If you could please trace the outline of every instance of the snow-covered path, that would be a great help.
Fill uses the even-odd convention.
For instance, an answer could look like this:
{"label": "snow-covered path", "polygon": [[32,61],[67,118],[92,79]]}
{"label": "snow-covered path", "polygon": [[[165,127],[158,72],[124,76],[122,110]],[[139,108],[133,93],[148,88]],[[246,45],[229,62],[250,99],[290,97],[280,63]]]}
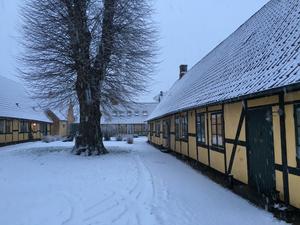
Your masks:
{"label": "snow-covered path", "polygon": [[146,139],[138,138],[132,146],[122,142],[105,142],[111,154],[98,157],[78,157],[70,154],[72,143],[29,143],[0,148],[0,225],[94,225],[98,224],[107,225],[112,224],[127,225],[195,225],[274,224],[285,224],[274,219],[272,215],[256,207],[213,182],[174,157],[160,152],[146,143]]}

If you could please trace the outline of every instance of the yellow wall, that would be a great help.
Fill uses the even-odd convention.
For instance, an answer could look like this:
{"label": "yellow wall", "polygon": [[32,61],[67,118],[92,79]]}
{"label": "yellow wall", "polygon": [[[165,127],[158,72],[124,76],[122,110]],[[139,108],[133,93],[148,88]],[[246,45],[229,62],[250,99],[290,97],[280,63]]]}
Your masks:
{"label": "yellow wall", "polygon": [[60,121],[59,124],[59,135],[63,137],[66,136],[67,136],[67,122],[65,121]]}
{"label": "yellow wall", "polygon": [[177,141],[176,139],[175,144],[175,150],[177,153],[181,153],[181,145],[180,141]]}
{"label": "yellow wall", "polygon": [[300,196],[299,192],[300,184],[300,178],[299,176],[291,175],[290,173],[289,178],[289,182],[290,200],[290,204],[294,206],[295,207],[300,208]]}
{"label": "yellow wall", "polygon": [[[12,129],[12,133],[10,134],[4,134],[0,135],[0,144],[8,144],[26,141],[30,140],[29,139],[29,134],[27,133],[20,133],[19,126],[19,120],[17,119],[12,119],[13,123]],[[32,133],[33,139],[34,140],[38,140],[42,138],[43,136],[41,132],[40,131],[40,123],[38,122],[36,122],[36,126]],[[50,131],[51,125],[49,124],[47,124],[48,132],[50,135]],[[28,123],[30,123],[29,120]]]}
{"label": "yellow wall", "polygon": [[[230,104],[226,104],[224,107],[224,112],[225,128],[225,132],[226,138],[234,140],[236,135],[237,130],[241,114],[243,105],[242,102],[237,102],[239,103]],[[246,140],[245,133],[245,120],[244,120],[239,138],[240,141],[244,141]]]}
{"label": "yellow wall", "polygon": [[224,155],[225,154],[214,151],[210,151],[210,163],[211,167],[223,173],[225,173],[225,162]]}
{"label": "yellow wall", "polygon": [[246,101],[248,102],[248,106],[249,108],[253,107],[262,106],[270,104],[274,104],[279,102],[279,97],[277,96],[271,96],[267,97],[259,98],[255,99]]}
{"label": "yellow wall", "polygon": [[214,106],[210,106],[208,107],[208,111],[218,111],[222,110],[222,105],[216,105]]}
{"label": "yellow wall", "polygon": [[294,109],[293,105],[287,105],[286,107],[285,105],[286,121],[286,141],[288,152],[287,150],[288,166],[292,167],[296,167],[297,166],[296,159],[296,142],[295,133],[294,114]]}
{"label": "yellow wall", "polygon": [[187,142],[183,142],[182,140],[181,145],[181,153],[186,156],[188,156],[188,143]]}
{"label": "yellow wall", "polygon": [[196,141],[196,137],[193,137],[189,136],[189,154],[190,158],[197,160],[197,150]]}
{"label": "yellow wall", "polygon": [[198,158],[199,162],[203,163],[201,164],[209,165],[208,150],[208,149],[200,147],[198,147]]}
{"label": "yellow wall", "polygon": [[5,137],[6,140],[5,141],[6,143],[14,141],[13,140],[13,135],[11,134],[6,134]]}
{"label": "yellow wall", "polygon": [[285,101],[287,102],[300,100],[300,91],[295,91],[297,92],[286,93],[285,96]]}
{"label": "yellow wall", "polygon": [[284,200],[284,195],[283,180],[283,173],[279,171],[276,170],[275,172],[276,180],[276,190],[279,191],[281,201],[282,200]]}
{"label": "yellow wall", "polygon": [[5,135],[1,134],[0,135],[0,143],[5,143]]}
{"label": "yellow wall", "polygon": [[[238,102],[231,104],[226,104],[224,107],[225,132],[225,137],[228,139],[235,140],[236,135],[240,119],[243,106],[243,102]],[[234,178],[246,184],[248,183],[248,179],[247,158],[247,151],[245,147],[238,145],[233,163],[231,174],[232,174]],[[226,151],[227,169],[228,169],[231,156],[234,145],[227,143],[226,146]],[[246,141],[245,126],[245,119],[244,119],[238,141]]]}
{"label": "yellow wall", "polygon": [[175,135],[171,134],[171,149],[172,151],[176,151],[175,142]]}
{"label": "yellow wall", "polygon": [[[247,152],[246,147],[240,146],[238,144],[235,156],[231,174],[232,174],[234,178],[246,184],[248,184],[248,178],[247,159]],[[226,147],[226,151],[227,159],[226,157],[227,163],[227,169],[229,166],[230,158],[232,153],[233,145],[234,144],[228,144],[227,142]]]}
{"label": "yellow wall", "polygon": [[189,111],[188,116],[188,133],[192,134],[196,134],[196,129],[195,122],[196,124],[195,117],[195,111]]}

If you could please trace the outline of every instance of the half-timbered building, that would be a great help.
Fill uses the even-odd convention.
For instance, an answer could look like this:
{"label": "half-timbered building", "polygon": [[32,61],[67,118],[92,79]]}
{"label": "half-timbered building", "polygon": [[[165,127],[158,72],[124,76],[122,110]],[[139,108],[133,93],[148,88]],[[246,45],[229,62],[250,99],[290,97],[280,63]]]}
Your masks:
{"label": "half-timbered building", "polygon": [[1,76],[0,77],[0,146],[5,145],[29,141],[40,140],[44,136],[50,134],[51,125],[52,121],[48,119],[45,113],[38,106],[29,96],[22,85],[16,82]]}
{"label": "half-timbered building", "polygon": [[271,199],[277,196],[283,202],[299,209],[300,205],[300,59],[300,5],[298,0],[272,0],[188,71],[185,65],[180,67],[180,76],[150,116],[149,121],[150,127],[149,138],[150,142],[192,159],[209,168],[234,179],[237,182]]}

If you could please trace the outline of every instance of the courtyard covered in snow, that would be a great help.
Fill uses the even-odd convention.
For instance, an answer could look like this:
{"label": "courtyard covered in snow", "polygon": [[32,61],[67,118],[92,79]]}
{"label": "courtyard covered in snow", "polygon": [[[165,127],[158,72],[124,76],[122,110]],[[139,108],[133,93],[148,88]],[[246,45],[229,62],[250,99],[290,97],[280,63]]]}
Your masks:
{"label": "courtyard covered in snow", "polygon": [[61,142],[45,143],[40,142],[15,145],[0,148],[0,224],[19,225],[106,225],[111,224],[128,225],[176,225],[210,225],[220,224],[224,225],[243,224],[284,224],[273,217],[273,215],[260,209],[213,182],[194,169],[170,155],[162,153],[147,143],[145,138],[137,138],[132,146],[122,142],[111,141],[105,143],[110,153],[104,156],[90,157],[75,156],[70,153],[73,143],[65,143]]}

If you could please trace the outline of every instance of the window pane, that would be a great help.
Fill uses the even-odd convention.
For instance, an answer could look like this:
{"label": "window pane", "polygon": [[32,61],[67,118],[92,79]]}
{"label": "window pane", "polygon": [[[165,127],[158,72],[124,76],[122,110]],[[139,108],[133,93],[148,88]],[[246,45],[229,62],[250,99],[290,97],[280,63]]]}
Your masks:
{"label": "window pane", "polygon": [[223,124],[219,124],[218,127],[217,132],[218,130],[218,135],[221,135],[222,137],[223,133]]}
{"label": "window pane", "polygon": [[297,127],[297,145],[299,145],[300,147],[300,127]]}
{"label": "window pane", "polygon": [[216,124],[216,115],[215,114],[211,116],[211,124]]}
{"label": "window pane", "polygon": [[212,135],[213,135],[217,134],[216,129],[216,125],[212,125]]}
{"label": "window pane", "polygon": [[223,146],[223,136],[218,135],[218,144],[219,146]]}
{"label": "window pane", "polygon": [[217,144],[217,135],[212,135],[212,144],[215,145]]}
{"label": "window pane", "polygon": [[222,114],[217,114],[217,122],[218,124],[222,124]]}
{"label": "window pane", "polygon": [[297,158],[300,159],[300,146],[298,146],[297,149]]}
{"label": "window pane", "polygon": [[296,109],[296,118],[297,116],[296,121],[297,125],[300,126],[300,107],[299,105]]}
{"label": "window pane", "polygon": [[5,121],[4,120],[0,120],[0,134],[6,133],[5,132]]}
{"label": "window pane", "polygon": [[11,120],[7,120],[6,123],[6,128],[5,129],[6,133],[12,133],[12,121]]}

